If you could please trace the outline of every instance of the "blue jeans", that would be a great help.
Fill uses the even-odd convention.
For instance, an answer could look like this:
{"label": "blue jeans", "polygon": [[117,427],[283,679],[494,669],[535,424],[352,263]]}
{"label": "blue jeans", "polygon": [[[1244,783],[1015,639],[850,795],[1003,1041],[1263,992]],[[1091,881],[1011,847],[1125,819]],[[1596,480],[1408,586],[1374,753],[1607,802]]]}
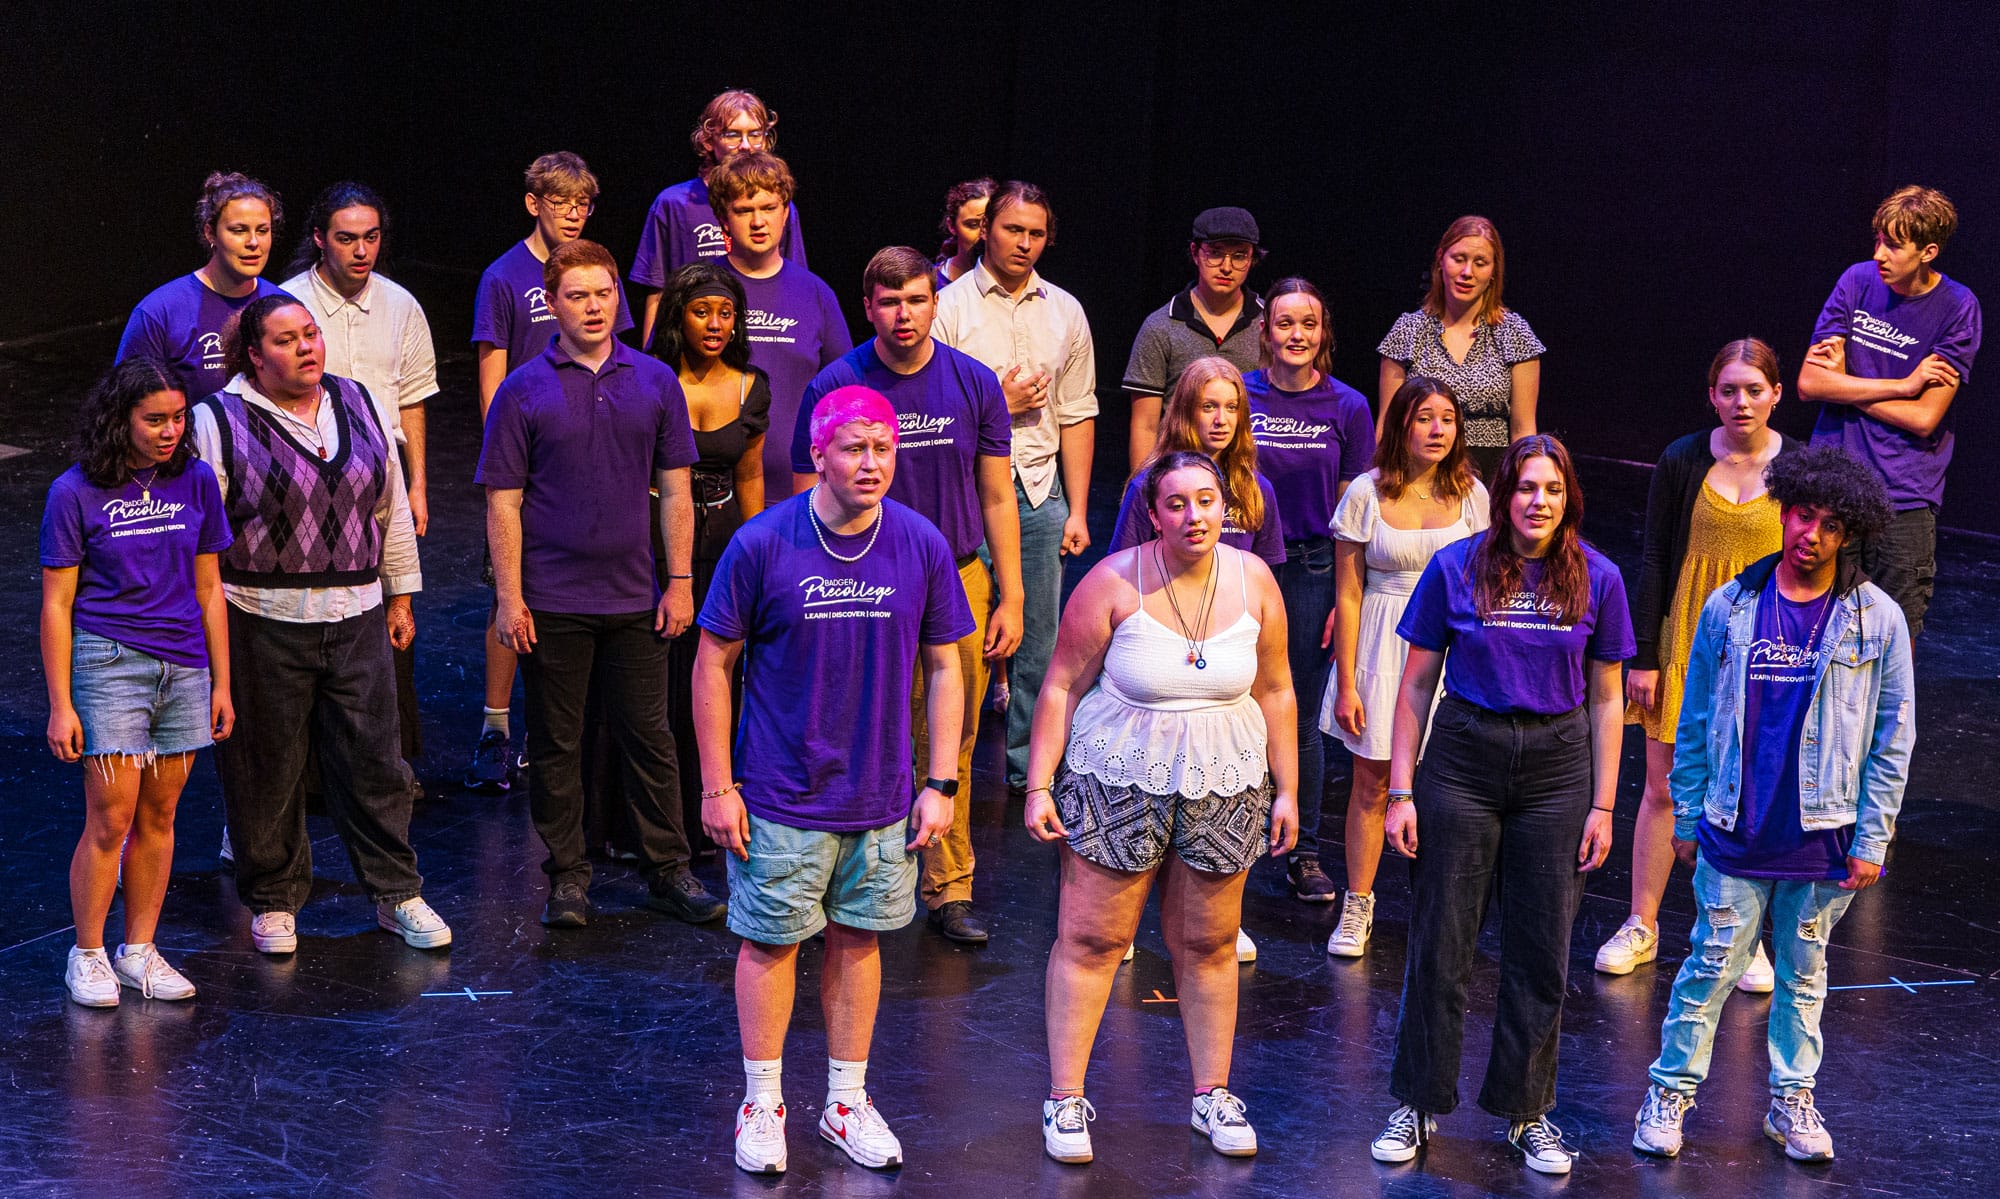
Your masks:
{"label": "blue jeans", "polygon": [[1493,1116],[1531,1121],[1554,1107],[1561,1017],[1572,928],[1585,877],[1577,868],[1576,858],[1591,801],[1590,723],[1582,708],[1557,716],[1506,716],[1448,695],[1437,707],[1431,737],[1413,782],[1420,843],[1411,871],[1412,914],[1390,1085],[1393,1097],[1426,1113],[1445,1114],[1455,1109],[1469,981],[1489,895],[1497,895],[1501,909],[1499,979],[1489,1060],[1477,1102]]}
{"label": "blue jeans", "polygon": [[1711,867],[1705,857],[1699,858],[1692,885],[1700,909],[1691,938],[1691,951],[1674,982],[1668,1014],[1662,1026],[1660,1054],[1648,1073],[1660,1087],[1692,1095],[1708,1073],[1716,1028],[1725,998],[1752,959],[1767,909],[1774,925],[1771,946],[1776,985],[1768,1021],[1769,1088],[1774,1097],[1812,1087],[1824,1052],[1819,1020],[1827,990],[1825,955],[1831,932],[1855,895],[1839,888],[1837,881],[1787,881],[1738,878]]}
{"label": "blue jeans", "polygon": [[1325,749],[1317,719],[1328,677],[1328,650],[1319,644],[1327,618],[1335,603],[1334,544],[1328,537],[1286,542],[1287,560],[1275,570],[1286,612],[1288,627],[1288,656],[1297,704],[1298,775],[1297,779],[1298,837],[1290,858],[1317,858],[1323,798]]}
{"label": "blue jeans", "polygon": [[[1017,478],[1015,487],[1020,527],[1020,555],[1024,598],[1022,639],[1010,662],[1008,679],[1010,698],[1006,716],[1007,738],[1007,774],[1009,786],[1026,787],[1029,742],[1035,704],[1053,653],[1061,611],[1064,572],[1061,551],[1063,528],[1071,512],[1058,477],[1050,494],[1038,508],[1030,505]],[[983,697],[967,696],[967,704],[982,703]]]}

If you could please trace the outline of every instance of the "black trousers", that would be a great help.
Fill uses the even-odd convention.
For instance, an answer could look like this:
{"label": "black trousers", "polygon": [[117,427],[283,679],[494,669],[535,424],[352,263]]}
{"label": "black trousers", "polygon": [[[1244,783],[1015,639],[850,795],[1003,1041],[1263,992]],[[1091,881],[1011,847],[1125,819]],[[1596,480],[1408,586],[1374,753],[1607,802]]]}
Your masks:
{"label": "black trousers", "polygon": [[630,785],[623,789],[623,816],[629,817],[643,869],[653,879],[685,867],[690,857],[681,817],[680,782],[675,743],[666,718],[666,644],[653,630],[654,612],[601,615],[533,611],[537,643],[520,659],[525,689],[532,817],[549,854],[543,868],[552,880],[588,883],[592,869],[586,856],[584,766],[585,713],[595,671],[598,714],[622,750]]}

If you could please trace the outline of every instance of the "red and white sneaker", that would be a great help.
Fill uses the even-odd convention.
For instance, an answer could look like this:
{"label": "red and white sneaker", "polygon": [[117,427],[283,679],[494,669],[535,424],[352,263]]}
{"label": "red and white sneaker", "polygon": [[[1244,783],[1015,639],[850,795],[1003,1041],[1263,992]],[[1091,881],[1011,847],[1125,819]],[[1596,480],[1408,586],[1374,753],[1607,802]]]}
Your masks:
{"label": "red and white sneaker", "polygon": [[787,1168],[787,1149],[785,1135],[786,1110],[781,1100],[769,1095],[759,1095],[743,1102],[738,1108],[735,1125],[735,1162],[741,1170],[759,1174],[782,1174]]}
{"label": "red and white sneaker", "polygon": [[819,1121],[819,1131],[824,1138],[840,1147],[857,1163],[876,1169],[898,1167],[903,1163],[900,1143],[874,1108],[871,1100],[864,1094],[860,1106],[829,1101]]}

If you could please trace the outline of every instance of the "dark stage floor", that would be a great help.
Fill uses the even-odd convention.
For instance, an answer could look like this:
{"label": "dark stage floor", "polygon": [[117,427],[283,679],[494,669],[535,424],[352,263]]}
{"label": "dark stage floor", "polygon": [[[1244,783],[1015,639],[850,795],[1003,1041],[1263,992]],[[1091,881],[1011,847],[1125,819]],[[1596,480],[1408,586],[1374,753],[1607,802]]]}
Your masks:
{"label": "dark stage floor", "polygon": [[[1575,938],[1557,1120],[1584,1155],[1568,1182],[1528,1174],[1498,1139],[1505,1128],[1466,1102],[1420,1165],[1385,1169],[1365,1148],[1391,1106],[1385,1090],[1402,967],[1406,872],[1386,869],[1376,938],[1365,960],[1340,964],[1322,953],[1337,910],[1294,903],[1269,865],[1254,873],[1244,915],[1262,956],[1244,969],[1234,1080],[1265,1147],[1252,1161],[1223,1160],[1186,1128],[1188,1076],[1168,965],[1151,915],[1135,962],[1119,974],[1092,1075],[1097,1163],[1078,1169],[1049,1162],[1035,1137],[1045,1080],[1041,977],[1056,914],[1050,850],[1031,843],[999,787],[982,786],[975,804],[979,902],[994,919],[992,945],[964,952],[915,926],[885,939],[885,991],[871,1073],[872,1095],[905,1143],[909,1166],[878,1176],[853,1165],[814,1134],[825,1060],[811,948],[788,1052],[792,1172],[773,1184],[733,1169],[729,1121],[742,1084],[730,991],[733,940],[644,911],[640,882],[616,866],[600,871],[590,929],[554,935],[536,923],[544,892],[525,794],[497,802],[455,792],[477,719],[483,593],[476,588],[479,522],[469,361],[439,319],[449,390],[432,402],[433,521],[417,615],[430,799],[413,829],[432,901],[457,930],[451,951],[426,954],[375,930],[336,840],[316,822],[324,881],[303,915],[296,958],[268,959],[251,950],[247,916],[216,861],[219,795],[206,761],[183,801],[179,860],[160,943],[202,990],[187,1004],[127,1000],[109,1013],[71,1005],[59,982],[70,933],[65,874],[82,812],[78,770],[55,763],[41,744],[46,711],[36,656],[34,528],[72,404],[115,344],[116,325],[0,349],[0,440],[31,451],[0,462],[4,566],[16,583],[0,599],[0,658],[15,663],[0,687],[0,881],[12,898],[0,911],[0,1195],[184,1195],[1341,1195],[1992,1195],[2000,1136],[1993,1078],[2000,1007],[2000,827],[1992,735],[2000,717],[2000,545],[1956,534],[1942,539],[1939,598],[1919,652],[1920,738],[1890,881],[1853,905],[1831,957],[1832,996],[1820,1098],[1841,1157],[1817,1170],[1788,1162],[1761,1134],[1764,999],[1732,998],[1686,1153],[1672,1163],[1637,1158],[1627,1141],[1693,910],[1684,873],[1669,890],[1663,962],[1618,980],[1593,974],[1591,953],[1625,915],[1627,848],[1593,882]],[[1646,475],[1623,464],[1586,463],[1590,533],[1629,569]],[[1464,1092],[1476,1092],[1495,976],[1488,958],[1475,979]],[[1627,837],[1639,783],[1635,732],[1618,830]],[[1328,826],[1336,842],[1346,774],[1330,769]],[[1095,510],[1108,526],[1117,481],[1100,465]],[[419,293],[471,291],[455,275]],[[1107,434],[1102,463],[1122,462],[1122,447]]]}

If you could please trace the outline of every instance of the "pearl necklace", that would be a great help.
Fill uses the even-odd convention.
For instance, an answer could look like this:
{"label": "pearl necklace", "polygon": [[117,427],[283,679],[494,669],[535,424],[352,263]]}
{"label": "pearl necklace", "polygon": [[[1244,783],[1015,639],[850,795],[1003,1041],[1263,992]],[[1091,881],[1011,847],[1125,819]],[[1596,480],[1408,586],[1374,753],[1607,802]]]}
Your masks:
{"label": "pearl necklace", "polygon": [[809,519],[822,549],[831,557],[839,561],[849,563],[858,561],[870,552],[881,530],[884,515],[881,506],[877,507],[877,518],[873,525],[868,541],[856,555],[848,556],[833,551],[827,540],[814,505],[819,488],[817,484],[809,491],[808,504]]}

